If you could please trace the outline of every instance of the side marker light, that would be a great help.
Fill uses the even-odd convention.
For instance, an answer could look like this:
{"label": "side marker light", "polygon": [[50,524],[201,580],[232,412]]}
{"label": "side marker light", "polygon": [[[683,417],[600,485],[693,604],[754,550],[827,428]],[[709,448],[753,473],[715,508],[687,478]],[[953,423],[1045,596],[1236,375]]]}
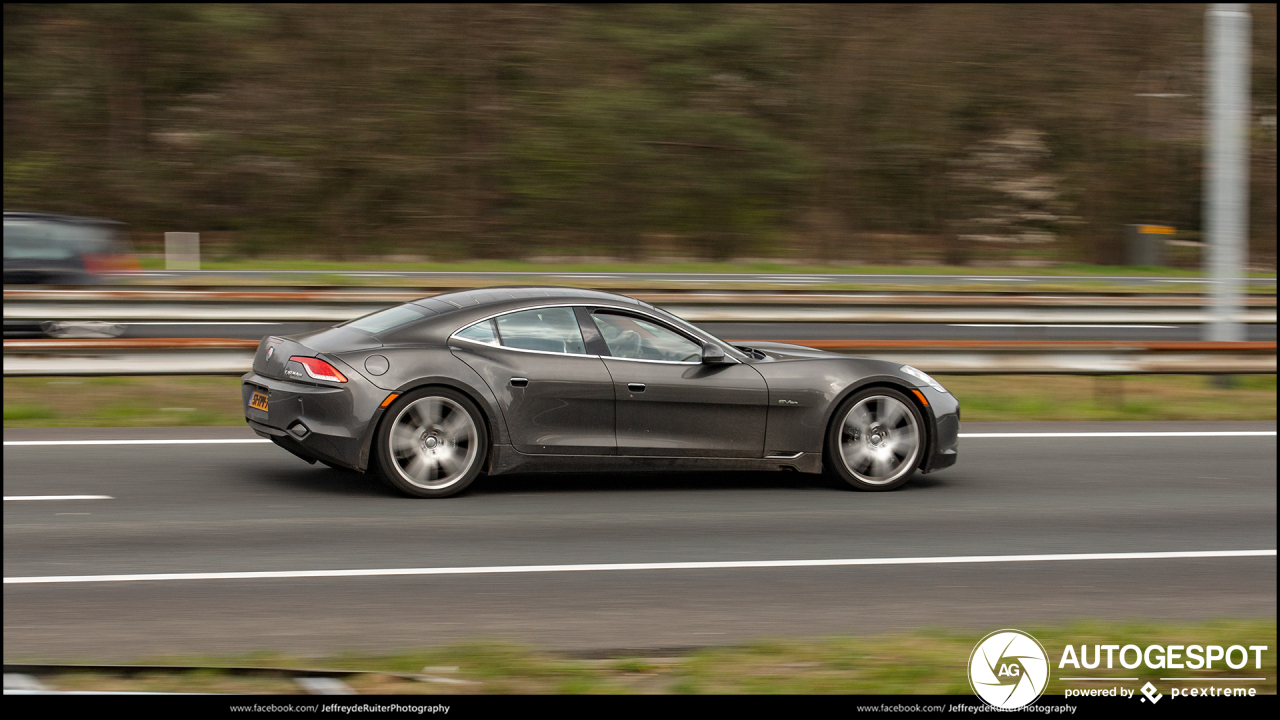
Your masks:
{"label": "side marker light", "polygon": [[380,408],[386,408],[401,395],[398,393],[392,393],[381,403]]}

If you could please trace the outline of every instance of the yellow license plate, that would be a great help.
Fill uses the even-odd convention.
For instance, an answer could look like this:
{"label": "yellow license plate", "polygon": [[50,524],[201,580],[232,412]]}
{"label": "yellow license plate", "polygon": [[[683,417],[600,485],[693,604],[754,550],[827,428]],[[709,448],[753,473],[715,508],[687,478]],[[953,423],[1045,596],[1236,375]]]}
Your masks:
{"label": "yellow license plate", "polygon": [[267,394],[257,391],[253,392],[249,403],[250,407],[266,412],[268,411],[268,399]]}

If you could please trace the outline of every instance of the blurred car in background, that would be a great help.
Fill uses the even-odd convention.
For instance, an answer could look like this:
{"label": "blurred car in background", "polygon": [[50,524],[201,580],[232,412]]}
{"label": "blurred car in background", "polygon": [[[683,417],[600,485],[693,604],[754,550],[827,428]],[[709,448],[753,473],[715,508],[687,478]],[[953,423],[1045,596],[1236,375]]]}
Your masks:
{"label": "blurred car in background", "polygon": [[[108,220],[29,212],[5,211],[4,216],[4,244],[3,281],[5,285],[94,285],[102,283],[115,274],[140,271],[140,265],[129,241],[125,224]],[[120,334],[117,326],[107,323],[70,323],[24,319],[4,322],[4,337],[108,337]]]}
{"label": "blurred car in background", "polygon": [[18,284],[84,285],[101,283],[107,274],[139,271],[140,266],[129,242],[125,224],[107,220],[37,213],[5,211],[4,216],[4,246],[3,279],[5,285]]}

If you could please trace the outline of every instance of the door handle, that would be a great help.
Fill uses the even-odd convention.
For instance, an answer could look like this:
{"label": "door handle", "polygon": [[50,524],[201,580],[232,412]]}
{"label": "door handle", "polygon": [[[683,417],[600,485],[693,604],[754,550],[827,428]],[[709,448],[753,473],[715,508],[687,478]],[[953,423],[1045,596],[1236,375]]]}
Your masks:
{"label": "door handle", "polygon": [[644,383],[628,383],[628,389],[632,392],[644,392],[646,387]]}
{"label": "door handle", "polygon": [[522,388],[527,386],[529,382],[527,378],[519,377],[514,377],[510,379],[510,385],[514,387],[518,387]]}

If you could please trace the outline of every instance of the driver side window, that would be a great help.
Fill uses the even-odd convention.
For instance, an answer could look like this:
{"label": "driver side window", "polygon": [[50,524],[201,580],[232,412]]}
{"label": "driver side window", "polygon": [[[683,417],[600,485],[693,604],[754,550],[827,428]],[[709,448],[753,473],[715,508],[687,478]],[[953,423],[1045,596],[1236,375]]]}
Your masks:
{"label": "driver side window", "polygon": [[655,323],[628,315],[598,311],[592,314],[593,321],[599,330],[612,356],[617,358],[684,362],[701,362],[701,346],[679,334]]}

